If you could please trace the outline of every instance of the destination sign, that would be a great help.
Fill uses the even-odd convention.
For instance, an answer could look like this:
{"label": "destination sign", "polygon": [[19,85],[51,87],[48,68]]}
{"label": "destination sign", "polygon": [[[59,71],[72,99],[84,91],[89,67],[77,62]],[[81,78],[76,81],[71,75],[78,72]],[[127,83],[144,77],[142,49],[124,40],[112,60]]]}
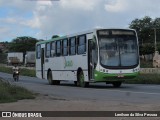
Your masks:
{"label": "destination sign", "polygon": [[109,31],[99,31],[99,35],[109,35]]}
{"label": "destination sign", "polygon": [[124,31],[116,30],[112,30],[112,35],[134,35],[134,31]]}
{"label": "destination sign", "polygon": [[130,30],[99,30],[98,33],[98,35],[102,36],[113,35],[135,35],[135,32]]}

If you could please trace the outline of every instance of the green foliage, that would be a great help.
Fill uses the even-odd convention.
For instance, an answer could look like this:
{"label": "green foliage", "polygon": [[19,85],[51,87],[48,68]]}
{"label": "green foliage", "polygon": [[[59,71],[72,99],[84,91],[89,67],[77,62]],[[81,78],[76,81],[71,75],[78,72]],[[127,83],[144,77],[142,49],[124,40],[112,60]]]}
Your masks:
{"label": "green foliage", "polygon": [[36,72],[37,71],[33,70],[29,69],[31,70],[27,69],[24,68],[20,70],[20,74],[25,76],[36,77]]}
{"label": "green foliage", "polygon": [[12,52],[21,52],[26,53],[26,51],[34,51],[35,49],[35,45],[37,41],[38,43],[38,40],[34,38],[30,37],[23,36],[25,37],[18,37],[12,40],[12,41],[9,46],[9,51]]}
{"label": "green foliage", "polygon": [[0,72],[3,72],[12,74],[12,68],[10,67],[6,67],[1,65],[0,68]]}
{"label": "green foliage", "polygon": [[56,35],[53,35],[52,38],[58,38],[60,36]]}
{"label": "green foliage", "polygon": [[153,61],[149,61],[141,60],[140,63],[140,68],[153,68]]}
{"label": "green foliage", "polygon": [[160,44],[157,44],[157,50],[160,54]]}
{"label": "green foliage", "polygon": [[0,63],[6,63],[7,61],[7,54],[3,53],[0,53]]}
{"label": "green foliage", "polygon": [[137,19],[133,20],[129,26],[131,28],[136,30],[137,32],[140,44],[143,45],[145,43],[154,43],[155,37],[155,33],[154,29],[156,29],[156,32],[157,42],[160,42],[160,18],[153,19],[148,16],[145,16],[145,17],[141,19]]}
{"label": "green foliage", "polygon": [[18,100],[27,99],[34,99],[35,97],[35,95],[26,89],[22,87],[20,87],[13,85],[8,82],[4,82],[1,78],[0,81],[0,103],[15,102]]}
{"label": "green foliage", "polygon": [[160,84],[160,75],[158,74],[140,74],[139,76],[131,80],[126,80],[125,83],[134,84]]}
{"label": "green foliage", "polygon": [[143,51],[144,49],[142,48],[144,47],[140,45],[139,48],[139,54],[142,55],[143,55],[144,51]]}
{"label": "green foliage", "polygon": [[140,47],[140,51],[141,53],[139,54],[144,55],[149,54],[153,54],[155,50],[154,46],[151,44],[146,44]]}
{"label": "green foliage", "polygon": [[[33,77],[37,76],[36,75],[36,74],[35,70],[28,69],[24,68],[20,68],[20,75],[28,76]],[[4,72],[7,73],[12,74],[12,67],[10,67],[0,66],[0,72]]]}
{"label": "green foliage", "polygon": [[139,47],[139,51],[140,55],[153,54],[155,52],[155,48],[153,44],[145,44],[142,46],[141,44]]}

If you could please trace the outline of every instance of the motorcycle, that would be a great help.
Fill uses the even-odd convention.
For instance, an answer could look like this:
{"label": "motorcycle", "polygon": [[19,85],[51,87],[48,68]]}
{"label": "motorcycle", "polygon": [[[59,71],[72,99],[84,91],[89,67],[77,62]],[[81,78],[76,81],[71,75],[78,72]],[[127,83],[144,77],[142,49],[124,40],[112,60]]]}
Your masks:
{"label": "motorcycle", "polygon": [[15,72],[14,70],[13,77],[14,81],[17,82],[19,81],[19,71],[17,69]]}

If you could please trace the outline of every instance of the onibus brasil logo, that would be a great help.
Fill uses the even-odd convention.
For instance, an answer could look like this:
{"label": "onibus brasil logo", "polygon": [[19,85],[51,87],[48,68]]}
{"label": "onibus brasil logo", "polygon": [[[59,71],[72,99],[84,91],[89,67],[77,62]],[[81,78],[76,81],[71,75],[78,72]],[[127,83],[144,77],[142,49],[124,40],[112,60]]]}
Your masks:
{"label": "onibus brasil logo", "polygon": [[66,60],[65,56],[64,59],[64,68],[68,67],[72,67],[73,65],[73,61],[71,60]]}

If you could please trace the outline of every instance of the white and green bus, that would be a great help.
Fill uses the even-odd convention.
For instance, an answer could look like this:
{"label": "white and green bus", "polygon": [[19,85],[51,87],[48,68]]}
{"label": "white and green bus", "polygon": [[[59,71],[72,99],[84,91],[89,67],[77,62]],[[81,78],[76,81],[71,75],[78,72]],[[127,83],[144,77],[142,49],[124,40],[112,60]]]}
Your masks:
{"label": "white and green bus", "polygon": [[88,86],[92,82],[104,82],[107,84],[113,84],[114,87],[120,87],[122,82],[125,80],[128,80],[137,76],[139,73],[140,68],[139,63],[139,51],[137,35],[135,30],[129,29],[94,29],[89,31],[79,33],[55,38],[49,40],[38,42],[36,45],[36,75],[38,78],[47,79],[50,84],[58,85],[62,81],[72,81],[78,86],[84,87]]}

